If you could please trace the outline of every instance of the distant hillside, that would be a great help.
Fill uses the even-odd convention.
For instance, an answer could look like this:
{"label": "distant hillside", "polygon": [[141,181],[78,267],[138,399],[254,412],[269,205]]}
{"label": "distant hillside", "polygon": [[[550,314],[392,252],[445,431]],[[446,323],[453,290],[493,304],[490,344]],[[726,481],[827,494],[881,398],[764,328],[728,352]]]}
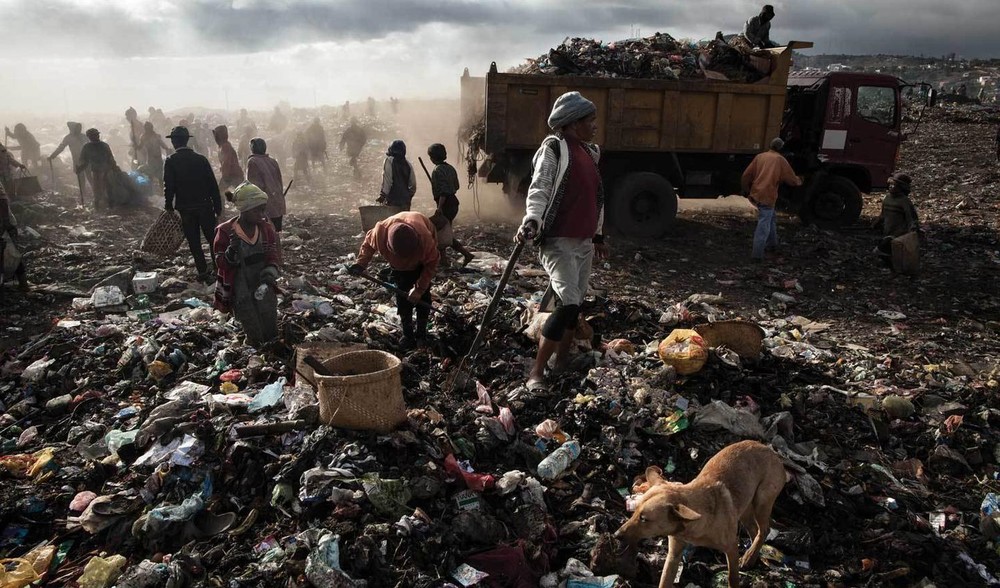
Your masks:
{"label": "distant hillside", "polygon": [[976,95],[981,88],[985,88],[988,95],[992,97],[996,95],[1000,78],[1000,59],[979,59],[969,60],[951,55],[934,57],[926,56],[879,55],[854,55],[832,54],[810,55],[795,53],[794,66],[798,70],[810,68],[828,71],[841,69],[849,71],[882,73],[896,76],[910,83],[925,82],[934,84],[941,90],[948,91],[965,83],[968,95]]}

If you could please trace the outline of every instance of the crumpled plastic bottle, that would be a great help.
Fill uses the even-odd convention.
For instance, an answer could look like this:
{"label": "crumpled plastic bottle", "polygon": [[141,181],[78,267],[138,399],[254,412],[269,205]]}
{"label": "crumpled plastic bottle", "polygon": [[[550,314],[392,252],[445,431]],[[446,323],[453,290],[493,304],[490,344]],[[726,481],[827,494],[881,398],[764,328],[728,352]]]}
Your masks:
{"label": "crumpled plastic bottle", "polygon": [[570,440],[562,445],[541,461],[537,467],[537,471],[540,478],[547,480],[552,480],[559,476],[569,465],[573,461],[580,455],[581,449],[580,443],[575,440]]}

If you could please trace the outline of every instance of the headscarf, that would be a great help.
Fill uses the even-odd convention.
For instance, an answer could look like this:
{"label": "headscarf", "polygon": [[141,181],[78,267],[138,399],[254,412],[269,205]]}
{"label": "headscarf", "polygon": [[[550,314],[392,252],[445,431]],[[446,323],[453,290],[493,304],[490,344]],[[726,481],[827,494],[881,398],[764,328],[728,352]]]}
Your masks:
{"label": "headscarf", "polygon": [[548,118],[548,125],[551,129],[555,130],[582,119],[596,112],[596,107],[594,103],[584,97],[577,91],[562,94],[555,102],[552,110]]}
{"label": "headscarf", "polygon": [[257,137],[250,140],[251,153],[259,155],[263,155],[266,154],[266,142],[263,138]]}
{"label": "headscarf", "polygon": [[268,195],[255,185],[249,182],[243,182],[233,190],[233,202],[239,212],[244,212],[267,204],[268,200]]}
{"label": "headscarf", "polygon": [[897,187],[905,194],[909,194],[911,190],[911,179],[909,175],[902,173],[895,173],[891,177]]}
{"label": "headscarf", "polygon": [[417,250],[419,246],[419,237],[413,227],[405,223],[400,222],[392,225],[388,231],[388,246],[391,252],[402,257],[408,257],[413,255]]}
{"label": "headscarf", "polygon": [[387,156],[397,157],[405,157],[406,153],[406,147],[405,143],[401,140],[396,140],[392,141],[386,153]]}

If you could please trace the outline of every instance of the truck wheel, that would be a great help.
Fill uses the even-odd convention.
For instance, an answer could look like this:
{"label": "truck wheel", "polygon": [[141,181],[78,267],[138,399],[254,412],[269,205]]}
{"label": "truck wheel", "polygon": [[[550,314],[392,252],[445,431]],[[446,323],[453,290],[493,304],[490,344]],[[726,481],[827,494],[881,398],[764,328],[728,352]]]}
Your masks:
{"label": "truck wheel", "polygon": [[624,236],[646,238],[662,236],[676,216],[678,203],[673,187],[667,179],[655,173],[647,172],[639,172],[626,175],[616,183],[612,196],[611,208],[613,222],[617,230]]}
{"label": "truck wheel", "polygon": [[859,188],[850,180],[840,176],[827,176],[816,189],[803,211],[807,216],[808,220],[824,228],[834,228],[854,224],[859,218],[863,205],[863,201]]}

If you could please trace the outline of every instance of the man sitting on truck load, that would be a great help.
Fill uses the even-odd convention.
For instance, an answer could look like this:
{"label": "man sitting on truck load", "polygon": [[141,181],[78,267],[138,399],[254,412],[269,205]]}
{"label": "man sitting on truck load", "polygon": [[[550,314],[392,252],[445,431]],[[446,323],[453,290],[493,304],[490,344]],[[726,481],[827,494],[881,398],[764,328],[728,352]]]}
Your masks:
{"label": "man sitting on truck load", "polygon": [[783,139],[776,138],[771,141],[769,150],[756,156],[743,174],[742,179],[743,192],[758,209],[758,222],[753,238],[752,257],[754,261],[762,261],[766,247],[776,247],[779,243],[776,228],[775,206],[778,196],[778,186],[783,183],[795,187],[802,185],[802,181],[794,172],[791,166],[780,152],[784,145]]}
{"label": "man sitting on truck load", "polygon": [[554,133],[545,138],[533,158],[533,173],[526,200],[526,213],[515,239],[519,241],[534,240],[539,247],[539,259],[561,304],[543,326],[538,352],[527,382],[528,390],[544,390],[544,369],[555,352],[555,370],[562,370],[568,365],[570,347],[573,342],[581,305],[588,287],[593,258],[604,259],[609,253],[603,236],[604,192],[598,167],[600,149],[591,143],[596,132],[596,106],[578,92],[569,92],[557,98],[547,122]]}
{"label": "man sitting on truck load", "polygon": [[772,48],[778,45],[771,41],[769,37],[771,22],[774,16],[774,9],[772,5],[764,5],[760,14],[746,21],[743,35],[753,48]]}

